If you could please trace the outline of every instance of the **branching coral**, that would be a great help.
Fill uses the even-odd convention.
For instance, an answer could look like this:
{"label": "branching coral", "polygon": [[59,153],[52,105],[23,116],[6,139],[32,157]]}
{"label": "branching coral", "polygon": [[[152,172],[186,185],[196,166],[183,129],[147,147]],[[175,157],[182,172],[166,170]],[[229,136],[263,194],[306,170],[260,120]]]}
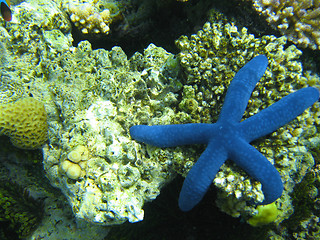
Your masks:
{"label": "branching coral", "polygon": [[300,45],[304,47],[310,47],[313,49],[320,49],[320,1],[300,0],[253,0],[253,4],[256,10],[261,13],[267,17],[267,21],[274,27],[279,30],[293,42]]}
{"label": "branching coral", "polygon": [[80,31],[84,34],[108,34],[110,30],[110,24],[118,17],[120,12],[116,3],[112,3],[115,1],[101,1],[97,0],[87,1],[75,0],[71,0],[66,5],[67,11],[69,12],[71,20]]}

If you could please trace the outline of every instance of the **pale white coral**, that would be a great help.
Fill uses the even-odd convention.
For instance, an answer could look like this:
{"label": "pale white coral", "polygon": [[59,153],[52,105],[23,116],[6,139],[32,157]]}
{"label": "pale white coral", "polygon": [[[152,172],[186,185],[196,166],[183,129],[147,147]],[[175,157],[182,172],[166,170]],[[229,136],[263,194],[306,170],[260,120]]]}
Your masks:
{"label": "pale white coral", "polygon": [[267,17],[267,21],[290,39],[291,41],[304,47],[310,47],[313,49],[320,49],[320,1],[298,0],[252,0],[255,8],[258,12],[260,12]]}
{"label": "pale white coral", "polygon": [[84,34],[108,34],[110,30],[110,25],[112,22],[114,17],[118,16],[118,12],[113,12],[118,10],[114,1],[105,1],[93,0],[87,1],[75,0],[71,0],[66,2],[65,5],[67,11],[70,15],[70,19],[79,30]]}

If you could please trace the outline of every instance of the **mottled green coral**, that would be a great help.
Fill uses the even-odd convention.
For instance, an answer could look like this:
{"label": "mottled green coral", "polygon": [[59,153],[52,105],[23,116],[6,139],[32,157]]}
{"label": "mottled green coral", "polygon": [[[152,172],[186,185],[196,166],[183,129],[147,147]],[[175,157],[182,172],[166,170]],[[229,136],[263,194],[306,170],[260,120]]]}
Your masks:
{"label": "mottled green coral", "polygon": [[10,222],[10,226],[21,238],[25,237],[31,233],[39,223],[41,219],[43,211],[41,202],[34,199],[28,195],[28,192],[24,191],[21,187],[16,184],[2,181],[0,186],[0,221],[5,222],[7,221]]}
{"label": "mottled green coral", "polygon": [[[22,97],[33,96],[39,100],[48,97],[48,91],[38,90],[42,88],[42,81],[48,74],[43,67],[54,58],[62,51],[64,51],[72,46],[71,25],[67,17],[59,7],[59,2],[40,0],[30,0],[14,7],[15,14],[12,21],[4,27],[4,22],[1,22],[0,31],[0,37],[1,43],[7,49],[6,54],[7,63],[0,66],[1,70],[1,77],[2,83],[0,87],[0,99],[1,103],[5,103],[14,101]],[[56,34],[54,39],[53,33]]]}
{"label": "mottled green coral", "polygon": [[291,195],[292,199],[292,203],[294,207],[294,213],[288,220],[284,222],[290,229],[295,229],[301,221],[306,219],[311,216],[314,206],[314,197],[312,197],[312,193],[315,187],[314,184],[316,179],[314,174],[310,171],[303,179],[300,183],[295,186],[294,190]]}

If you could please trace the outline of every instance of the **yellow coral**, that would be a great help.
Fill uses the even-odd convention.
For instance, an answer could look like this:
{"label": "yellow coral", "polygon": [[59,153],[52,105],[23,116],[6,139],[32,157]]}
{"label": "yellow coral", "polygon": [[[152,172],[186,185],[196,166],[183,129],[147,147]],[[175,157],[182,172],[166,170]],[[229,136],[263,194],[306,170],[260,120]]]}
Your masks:
{"label": "yellow coral", "polygon": [[87,148],[87,147],[80,145],[78,146],[70,152],[69,152],[68,156],[67,156],[70,161],[74,163],[79,163],[82,159],[83,161],[88,160],[88,156],[89,152]]}
{"label": "yellow coral", "polygon": [[81,167],[77,164],[71,162],[67,160],[66,160],[61,163],[61,168],[66,174],[70,179],[76,180],[81,176],[82,172],[82,171]]}
{"label": "yellow coral", "polygon": [[261,205],[257,207],[258,212],[257,215],[254,216],[249,219],[248,222],[250,225],[255,227],[265,225],[271,223],[275,221],[278,215],[278,210],[276,205],[274,201],[273,203],[266,205]]}
{"label": "yellow coral", "polygon": [[83,2],[79,0],[69,0],[69,4],[66,4],[67,11],[70,15],[70,19],[79,30],[84,34],[108,34],[110,30],[109,26],[114,20],[118,18],[119,14],[119,10],[116,4],[111,2],[106,2],[97,0],[93,0],[88,2]]}
{"label": "yellow coral", "polygon": [[86,146],[79,145],[70,152],[68,153],[67,158],[67,159],[62,162],[61,162],[60,166],[63,172],[71,179],[76,180],[81,177],[85,176],[85,169],[87,164],[86,160],[87,161],[89,157],[89,152]]}
{"label": "yellow coral", "polygon": [[47,115],[45,109],[44,104],[37,100],[31,97],[27,97],[17,101],[13,103],[4,104],[0,105],[0,135],[5,135],[9,137],[13,145],[19,148],[26,149],[35,149],[41,147],[47,139],[48,124],[47,123]]}

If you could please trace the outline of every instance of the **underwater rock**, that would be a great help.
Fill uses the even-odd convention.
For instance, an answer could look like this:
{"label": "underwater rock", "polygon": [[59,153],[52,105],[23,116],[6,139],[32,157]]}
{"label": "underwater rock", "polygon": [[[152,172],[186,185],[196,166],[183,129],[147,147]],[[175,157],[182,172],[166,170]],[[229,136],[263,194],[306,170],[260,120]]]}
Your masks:
{"label": "underwater rock", "polygon": [[[152,153],[148,156],[143,147],[131,139],[128,132],[129,127],[136,122],[143,122],[152,119],[163,122],[170,122],[174,115],[165,115],[167,111],[172,111],[169,106],[177,101],[171,89],[179,90],[180,85],[176,85],[177,80],[171,82],[161,76],[167,71],[166,60],[173,55],[151,44],[143,54],[136,53],[129,61],[120,47],[114,47],[110,52],[102,49],[92,50],[89,42],[84,41],[72,52],[68,51],[61,55],[60,59],[51,62],[52,68],[56,70],[54,77],[49,79],[50,83],[49,88],[53,94],[51,105],[48,109],[58,108],[58,110],[48,112],[49,118],[49,134],[50,144],[44,147],[44,166],[47,176],[53,185],[61,189],[68,199],[77,218],[102,225],[109,225],[120,224],[126,221],[133,222],[142,221],[144,213],[142,208],[145,201],[151,201],[159,194],[162,186],[171,180],[174,174],[169,167],[174,157],[163,162]],[[165,101],[156,100],[161,96]],[[154,87],[156,91],[148,91]]]}

